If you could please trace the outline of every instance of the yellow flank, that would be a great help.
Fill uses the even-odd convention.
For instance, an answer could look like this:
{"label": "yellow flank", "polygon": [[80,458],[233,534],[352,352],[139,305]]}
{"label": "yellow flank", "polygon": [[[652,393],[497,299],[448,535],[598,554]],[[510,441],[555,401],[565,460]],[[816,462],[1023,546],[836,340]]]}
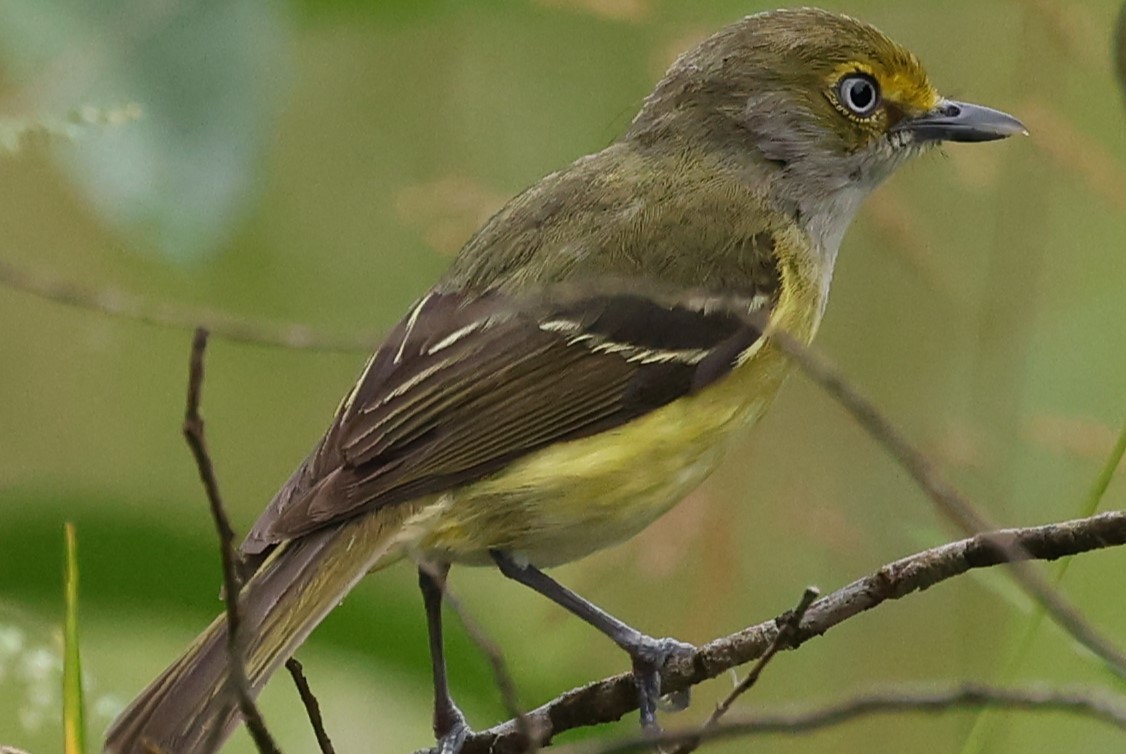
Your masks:
{"label": "yellow flank", "polygon": [[[503,549],[538,566],[549,567],[574,560],[632,537],[678,502],[716,468],[739,430],[753,425],[769,406],[788,372],[788,359],[768,342],[759,341],[729,375],[700,393],[684,397],[612,431],[548,447],[518,460],[493,476],[441,495],[407,522],[402,544],[417,557],[477,565],[490,564],[489,549]],[[789,250],[780,248],[783,292],[771,324],[806,342],[813,338],[823,307],[823,294],[818,265],[809,265],[808,239],[794,247],[798,233],[786,233]]]}

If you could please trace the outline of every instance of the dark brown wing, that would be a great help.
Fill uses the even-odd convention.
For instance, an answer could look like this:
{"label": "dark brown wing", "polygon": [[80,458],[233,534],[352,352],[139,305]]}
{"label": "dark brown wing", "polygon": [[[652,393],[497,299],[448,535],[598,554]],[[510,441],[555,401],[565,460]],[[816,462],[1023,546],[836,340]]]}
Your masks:
{"label": "dark brown wing", "polygon": [[479,479],[548,444],[577,438],[615,427],[701,388],[727,373],[761,334],[748,315],[766,305],[766,298],[723,299],[696,294],[673,301],[630,293],[538,296],[532,305],[496,294],[478,295],[434,291],[419,302],[374,355],[319,446],[281,490],[248,537],[243,550],[254,555],[276,543],[368,511]]}

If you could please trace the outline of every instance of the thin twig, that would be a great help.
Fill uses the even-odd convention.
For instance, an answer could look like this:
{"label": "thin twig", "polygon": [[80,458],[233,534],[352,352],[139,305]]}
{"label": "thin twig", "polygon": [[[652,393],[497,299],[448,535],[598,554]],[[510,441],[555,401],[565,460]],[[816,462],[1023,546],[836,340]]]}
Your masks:
{"label": "thin twig", "polygon": [[[1049,560],[1098,549],[1126,545],[1126,511],[1110,511],[1092,517],[1034,527],[990,532],[929,549],[894,562],[812,603],[791,645],[796,648],[809,639],[821,635],[845,621],[882,604],[928,588],[973,569],[988,567],[1008,562],[996,542],[1008,542],[1011,550],[1029,558]],[[570,691],[525,714],[531,727],[539,733],[542,745],[566,730],[615,721],[637,709],[637,696],[632,674],[622,673]],[[772,643],[779,628],[773,619],[703,645],[690,655],[672,660],[662,671],[662,688],[669,692],[681,691],[762,656]],[[519,754],[523,741],[514,719],[486,730],[473,733],[466,741],[461,754]]]}
{"label": "thin twig", "polygon": [[[1000,682],[1011,682],[1032,651],[1047,610],[1039,604],[1025,622],[1020,635],[1011,642],[1012,648],[1001,672]],[[1087,516],[1094,515],[1101,505],[1103,497],[1126,452],[1126,422],[1124,422],[1115,443],[1106,459],[1081,508],[1080,515]],[[980,754],[985,751],[991,731],[991,710],[983,709],[973,723],[962,744],[959,754]],[[1058,588],[1074,559],[1063,558],[1057,563],[1052,576],[1052,583]]]}
{"label": "thin twig", "polygon": [[[784,332],[773,332],[770,338],[806,375],[849,412],[852,416],[912,477],[941,513],[967,535],[977,535],[997,528],[987,516],[947,481],[931,461],[882,415],[875,405],[848,384],[839,370],[826,359]],[[1126,678],[1126,655],[1094,628],[1040,572],[1022,563],[1030,558],[1020,551],[1021,543],[999,539],[992,544],[1011,563],[1010,572],[1019,585],[1040,604],[1061,628],[1103,660],[1107,668],[1122,678]]]}
{"label": "thin twig", "polygon": [[286,661],[285,666],[291,676],[303,704],[316,737],[321,754],[335,754],[335,750],[325,728],[318,701],[311,689],[300,662],[295,658],[291,657]]}
{"label": "thin twig", "polygon": [[699,746],[707,731],[717,726],[736,700],[755,685],[765,668],[781,649],[788,647],[798,632],[802,621],[809,608],[820,595],[819,589],[811,586],[805,589],[799,602],[794,609],[782,615],[775,621],[779,629],[766,651],[758,659],[746,676],[716,707],[702,726],[699,737],[684,738],[669,754],[690,754]]}
{"label": "thin twig", "polygon": [[526,754],[533,754],[539,749],[541,737],[531,723],[518,699],[516,686],[499,645],[489,637],[483,628],[465,610],[458,599],[450,591],[443,579],[443,601],[457,616],[468,636],[473,643],[485,656],[489,663],[507,713],[512,717],[516,734],[522,741],[520,751]]}
{"label": "thin twig", "polygon": [[797,606],[776,620],[779,630],[767,651],[758,659],[745,679],[734,688],[724,700],[719,703],[704,725],[710,726],[717,724],[738,698],[752,688],[771,659],[783,648],[787,648],[797,634],[808,609],[820,595],[820,591],[815,587],[806,588]]}
{"label": "thin twig", "polygon": [[187,402],[182,431],[194,458],[206,493],[219,538],[225,595],[228,645],[228,684],[236,696],[242,715],[260,754],[281,754],[268,730],[254,701],[245,667],[246,639],[241,627],[239,608],[240,583],[237,558],[233,546],[234,535],[222,502],[212,462],[206,447],[203,420],[199,412],[204,374],[204,359],[209,331],[201,327],[196,329],[192,344]]}
{"label": "thin twig", "polygon": [[23,292],[41,299],[117,318],[171,329],[189,331],[202,324],[212,335],[229,341],[298,350],[339,353],[369,352],[379,339],[375,334],[356,337],[341,337],[319,332],[305,325],[256,321],[222,313],[188,308],[165,303],[153,304],[133,294],[118,290],[86,288],[57,276],[23,270],[0,258],[0,286]]}
{"label": "thin twig", "polygon": [[821,707],[805,711],[757,715],[727,722],[704,731],[667,731],[656,737],[635,737],[615,742],[572,745],[558,749],[559,754],[623,754],[650,749],[654,743],[676,743],[703,735],[706,740],[768,734],[804,735],[870,715],[882,713],[922,712],[937,713],[960,710],[989,708],[1040,712],[1051,711],[1079,715],[1126,730],[1126,697],[1095,694],[1088,689],[1004,688],[970,683],[945,689],[890,688],[863,694]]}

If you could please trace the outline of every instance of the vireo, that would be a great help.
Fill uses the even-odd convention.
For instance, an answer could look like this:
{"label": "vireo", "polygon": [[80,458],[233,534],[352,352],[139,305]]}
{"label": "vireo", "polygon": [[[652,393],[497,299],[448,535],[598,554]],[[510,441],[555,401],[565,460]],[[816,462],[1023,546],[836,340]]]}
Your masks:
{"label": "vireo", "polygon": [[[866,23],[820,10],[803,9],[754,14],[719,31],[676,60],[618,141],[537,182],[508,203],[468,241],[441,282],[420,298],[367,363],[324,436],[259,518],[240,549],[252,574],[239,594],[248,638],[247,671],[255,691],[364,575],[406,556],[419,565],[435,678],[434,728],[443,753],[456,753],[469,729],[447,690],[441,635],[441,589],[450,564],[490,565],[552,599],[605,633],[629,654],[639,688],[642,722],[652,725],[661,666],[688,645],[644,635],[583,600],[540,571],[625,540],[659,517],[716,468],[733,438],[765,412],[788,371],[788,361],[769,340],[772,327],[808,343],[819,327],[841,238],[865,196],[905,161],[942,141],[988,141],[1025,131],[1019,121],[999,111],[941,98],[915,56]],[[210,752],[237,722],[236,704],[226,685],[228,659],[224,617],[218,619],[120,715],[109,731],[106,749],[118,754]]]}

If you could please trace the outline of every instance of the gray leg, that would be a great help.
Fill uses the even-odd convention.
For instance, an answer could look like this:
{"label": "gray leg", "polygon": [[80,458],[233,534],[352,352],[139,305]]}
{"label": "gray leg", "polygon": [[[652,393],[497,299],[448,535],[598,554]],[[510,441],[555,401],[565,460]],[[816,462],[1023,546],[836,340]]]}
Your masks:
{"label": "gray leg", "polygon": [[462,713],[450,695],[447,678],[442,629],[442,598],[449,564],[419,566],[419,583],[425,606],[433,674],[434,700],[433,727],[436,738],[438,754],[457,754],[470,730]]}
{"label": "gray leg", "polygon": [[508,553],[491,550],[491,555],[504,575],[531,588],[565,608],[606,635],[628,653],[632,661],[634,675],[639,691],[639,703],[642,727],[656,728],[655,716],[657,701],[660,696],[660,671],[667,661],[677,654],[694,651],[693,646],[668,638],[656,639],[645,635],[614,617],[560,584],[533,566],[518,564]]}

